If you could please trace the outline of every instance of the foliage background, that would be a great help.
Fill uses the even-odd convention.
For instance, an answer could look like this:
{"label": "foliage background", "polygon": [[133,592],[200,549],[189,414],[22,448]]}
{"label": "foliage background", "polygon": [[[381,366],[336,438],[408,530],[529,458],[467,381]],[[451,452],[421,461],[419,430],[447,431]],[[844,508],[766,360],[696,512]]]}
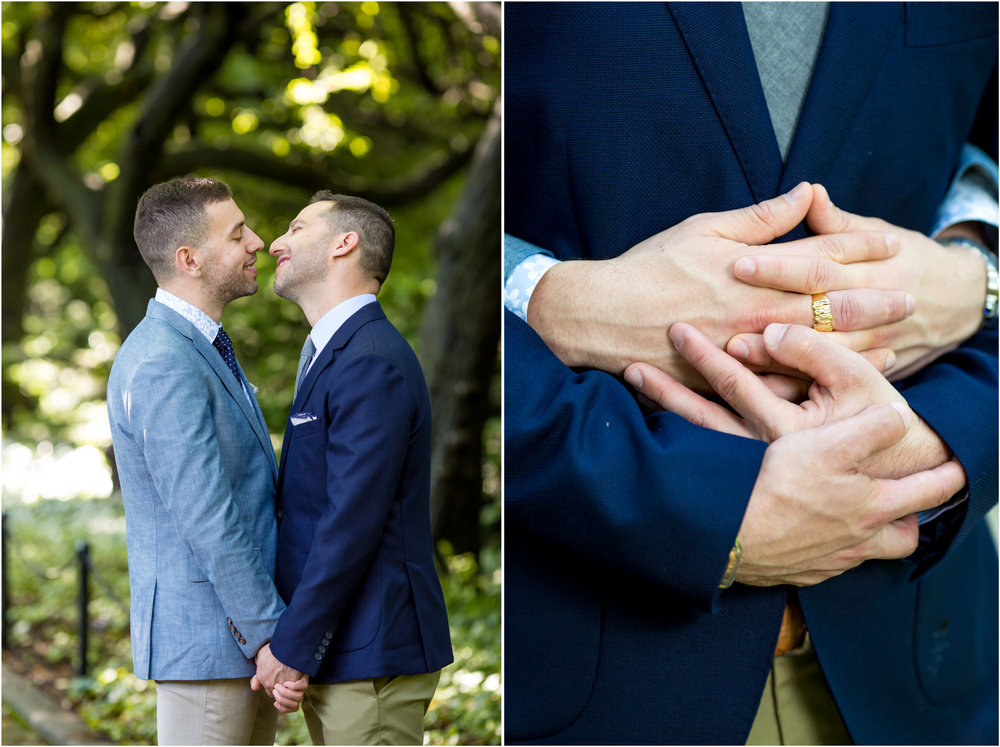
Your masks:
{"label": "foliage background", "polygon": [[[2,3],[3,346],[2,350],[3,500],[11,537],[5,544],[12,618],[4,659],[70,700],[96,725],[124,743],[149,742],[152,690],[132,678],[127,637],[127,584],[121,499],[117,492],[104,399],[107,375],[120,342],[142,315],[155,287],[131,240],[131,222],[137,196],[152,183],[184,173],[199,173],[229,182],[250,226],[269,244],[318,188],[361,194],[386,206],[397,222],[397,253],[380,303],[417,351],[427,375],[435,415],[433,511],[457,661],[446,673],[427,723],[434,743],[495,743],[499,741],[499,122],[499,9],[496,3],[8,3]],[[298,308],[273,296],[273,259],[258,258],[260,292],[230,305],[223,320],[258,396],[277,448],[287,414],[298,351],[308,328]],[[80,539],[91,543],[94,567],[90,677],[74,679],[73,546]],[[280,739],[304,742],[304,727],[292,718]]]}

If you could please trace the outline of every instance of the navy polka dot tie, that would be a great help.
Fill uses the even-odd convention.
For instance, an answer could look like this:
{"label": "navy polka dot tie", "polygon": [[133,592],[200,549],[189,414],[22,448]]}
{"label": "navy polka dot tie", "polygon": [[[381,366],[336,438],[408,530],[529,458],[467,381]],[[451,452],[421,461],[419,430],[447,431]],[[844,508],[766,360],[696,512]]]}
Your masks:
{"label": "navy polka dot tie", "polygon": [[236,360],[231,340],[221,325],[213,342],[213,344],[218,350],[220,354],[238,381],[239,383],[240,379]]}

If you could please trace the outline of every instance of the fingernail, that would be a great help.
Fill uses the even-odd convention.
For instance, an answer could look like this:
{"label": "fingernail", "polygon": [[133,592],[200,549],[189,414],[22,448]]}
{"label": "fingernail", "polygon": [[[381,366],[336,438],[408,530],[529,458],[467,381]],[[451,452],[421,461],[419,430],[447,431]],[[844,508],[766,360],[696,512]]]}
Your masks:
{"label": "fingernail", "polygon": [[772,323],[764,330],[763,337],[766,345],[770,347],[776,347],[780,342],[787,331],[788,325],[784,324]]}
{"label": "fingernail", "polygon": [[750,352],[747,344],[741,340],[736,340],[731,342],[727,351],[731,357],[741,360],[748,360]]}
{"label": "fingernail", "polygon": [[643,386],[643,378],[640,371],[636,368],[630,368],[625,370],[624,377],[625,381],[637,390],[641,390]]}
{"label": "fingernail", "polygon": [[906,316],[908,317],[912,315],[915,311],[916,304],[915,299],[911,294],[907,294],[906,299]]}
{"label": "fingernail", "polygon": [[905,425],[908,427],[912,419],[912,413],[909,407],[902,403],[897,402],[890,403],[893,408],[897,410],[903,419]]}
{"label": "fingernail", "polygon": [[895,364],[897,359],[896,354],[890,350],[886,358],[885,366],[884,370],[891,369]]}
{"label": "fingernail", "polygon": [[898,253],[900,244],[898,238],[891,234],[886,234],[885,239],[886,246],[889,255],[892,256]]}
{"label": "fingernail", "polygon": [[734,272],[737,277],[750,277],[755,273],[756,267],[755,262],[749,258],[740,258],[734,265]]}
{"label": "fingernail", "polygon": [[684,346],[685,341],[684,329],[675,325],[669,330],[668,334],[675,348],[679,351]]}
{"label": "fingernail", "polygon": [[797,202],[805,197],[806,193],[810,190],[810,185],[804,181],[787,193],[787,198],[793,202]]}

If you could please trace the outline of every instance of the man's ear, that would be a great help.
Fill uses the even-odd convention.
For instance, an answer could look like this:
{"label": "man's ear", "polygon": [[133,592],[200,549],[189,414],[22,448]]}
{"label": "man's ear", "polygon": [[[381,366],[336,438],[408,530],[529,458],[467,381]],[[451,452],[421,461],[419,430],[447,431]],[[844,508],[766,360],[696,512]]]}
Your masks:
{"label": "man's ear", "polygon": [[352,231],[340,235],[335,238],[333,243],[331,256],[335,257],[346,256],[358,246],[359,238],[358,234]]}
{"label": "man's ear", "polygon": [[194,277],[200,277],[202,270],[202,260],[200,251],[194,247],[186,246],[180,246],[175,253],[175,267],[178,272],[185,276]]}

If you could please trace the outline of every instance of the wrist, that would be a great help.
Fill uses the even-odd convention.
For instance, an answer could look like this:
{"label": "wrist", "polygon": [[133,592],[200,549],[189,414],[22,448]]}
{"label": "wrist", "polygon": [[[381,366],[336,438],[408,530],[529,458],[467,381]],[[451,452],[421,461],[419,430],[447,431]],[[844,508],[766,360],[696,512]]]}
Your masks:
{"label": "wrist", "polygon": [[982,320],[996,318],[998,306],[998,295],[1000,295],[1000,284],[998,280],[997,257],[983,242],[961,234],[947,234],[943,231],[941,236],[936,240],[943,245],[950,248],[965,250],[976,260],[972,274],[975,278],[980,292],[973,297],[977,299],[982,298]]}
{"label": "wrist", "polygon": [[[996,308],[996,287],[995,276],[991,279],[989,260],[986,255],[990,253],[984,246],[964,236],[952,235],[943,235],[934,240],[946,251],[946,263],[939,266],[942,275],[951,279],[953,292],[950,296],[955,316],[951,328],[957,342],[966,339],[980,330],[987,313]],[[976,247],[982,247],[981,253]]]}
{"label": "wrist", "polygon": [[615,260],[576,260],[562,262],[549,268],[535,286],[527,310],[526,321],[542,339],[553,353],[567,366],[593,368],[620,373],[631,360],[626,360],[613,335],[609,333],[611,320],[618,318],[613,306],[617,292],[606,271]]}

